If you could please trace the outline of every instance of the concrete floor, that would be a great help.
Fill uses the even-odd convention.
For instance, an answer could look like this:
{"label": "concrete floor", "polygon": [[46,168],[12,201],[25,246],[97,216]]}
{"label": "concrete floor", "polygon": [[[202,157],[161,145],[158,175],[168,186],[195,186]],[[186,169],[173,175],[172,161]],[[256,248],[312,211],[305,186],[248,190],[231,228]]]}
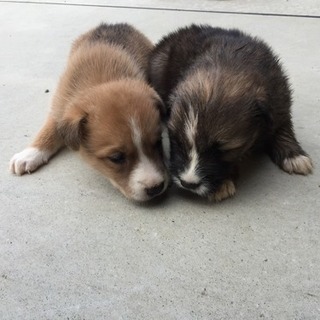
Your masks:
{"label": "concrete floor", "polygon": [[[0,141],[0,204],[0,319],[182,319],[320,319],[320,175],[318,170],[320,159],[320,104],[319,18],[227,14],[69,5],[62,1],[60,5],[45,3],[23,3],[0,1]],[[216,26],[240,28],[266,40],[281,57],[290,77],[294,93],[293,117],[297,135],[306,151],[311,154],[316,168],[314,174],[308,177],[291,176],[282,172],[265,156],[250,160],[242,174],[236,197],[220,204],[213,204],[173,189],[162,199],[146,205],[138,205],[128,201],[103,178],[79,159],[77,154],[67,150],[62,152],[47,165],[32,175],[17,177],[8,173],[8,162],[12,155],[21,150],[30,142],[44,120],[60,73],[63,69],[72,39],[101,22],[130,22],[155,41],[172,29],[192,23],[208,23]],[[287,11],[283,0],[280,7],[271,0],[265,12],[272,12],[269,8],[272,1],[276,13],[319,14],[319,9],[315,1],[287,1]],[[200,9],[210,2],[210,9],[221,9],[222,2],[227,11],[237,11],[239,1],[206,1],[198,1]],[[245,1],[249,12],[261,12],[261,1]],[[181,8],[183,1],[171,1],[171,8]],[[120,1],[125,5],[139,5],[144,1]],[[150,1],[148,7],[161,5],[161,1]]]}

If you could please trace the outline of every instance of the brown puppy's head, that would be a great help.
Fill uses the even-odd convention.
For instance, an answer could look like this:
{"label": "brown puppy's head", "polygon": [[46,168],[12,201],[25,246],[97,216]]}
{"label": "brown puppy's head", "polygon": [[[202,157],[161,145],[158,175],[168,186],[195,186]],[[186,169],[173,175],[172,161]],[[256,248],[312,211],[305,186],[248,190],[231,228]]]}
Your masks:
{"label": "brown puppy's head", "polygon": [[264,104],[264,93],[263,86],[251,75],[243,75],[230,73],[215,74],[200,70],[179,84],[171,97],[171,112],[168,124],[170,143],[170,167],[173,178],[177,185],[203,196],[207,196],[217,190],[223,181],[229,177],[232,171],[232,164],[241,158],[256,142],[269,116]]}
{"label": "brown puppy's head", "polygon": [[80,151],[83,157],[109,179],[113,185],[119,189],[127,198],[139,201],[146,201],[162,193],[168,185],[168,176],[163,161],[161,137],[162,132],[161,123],[162,102],[154,90],[143,82],[134,80],[119,80],[92,88],[83,93],[81,97],[68,106],[59,127],[59,131],[67,146]]}

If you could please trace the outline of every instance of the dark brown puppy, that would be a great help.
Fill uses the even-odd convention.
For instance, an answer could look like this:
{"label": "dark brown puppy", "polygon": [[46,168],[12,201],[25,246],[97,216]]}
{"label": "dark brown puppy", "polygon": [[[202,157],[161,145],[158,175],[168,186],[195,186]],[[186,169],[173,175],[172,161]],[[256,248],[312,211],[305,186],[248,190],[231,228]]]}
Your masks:
{"label": "dark brown puppy", "polygon": [[160,97],[147,83],[146,75],[148,60],[153,47],[152,43],[136,29],[126,24],[103,24],[78,38],[72,47],[67,66],[61,78],[52,102],[52,106],[47,120],[30,147],[14,155],[10,162],[10,171],[19,175],[32,172],[45,163],[64,145],[79,151],[86,161],[101,172],[116,187],[128,198],[138,201],[146,201],[162,193],[168,185],[168,176],[163,161],[161,145],[161,132],[160,109],[162,105]]}
{"label": "dark brown puppy", "polygon": [[263,147],[271,158],[280,168],[289,173],[307,174],[312,171],[312,161],[296,140],[290,114],[291,94],[287,79],[282,69],[278,59],[264,42],[239,31],[192,25],[172,33],[162,39],[158,44],[152,54],[149,66],[149,77],[152,84],[166,103],[168,110],[168,124],[170,143],[170,165],[173,179],[179,186],[211,199],[218,201],[233,195],[235,191],[233,178],[237,161],[254,149]]}

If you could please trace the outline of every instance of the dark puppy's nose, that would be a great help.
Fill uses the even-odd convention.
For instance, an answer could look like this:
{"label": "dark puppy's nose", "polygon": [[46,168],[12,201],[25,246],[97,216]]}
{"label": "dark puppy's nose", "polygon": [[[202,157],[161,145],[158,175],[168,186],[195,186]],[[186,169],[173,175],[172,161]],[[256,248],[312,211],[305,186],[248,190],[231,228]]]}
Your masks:
{"label": "dark puppy's nose", "polygon": [[164,182],[161,183],[150,188],[146,188],[145,190],[148,196],[153,197],[159,194],[163,191],[164,187]]}
{"label": "dark puppy's nose", "polygon": [[189,189],[193,189],[191,190],[198,188],[200,185],[200,183],[189,183],[185,181],[180,179],[181,185],[186,188]]}

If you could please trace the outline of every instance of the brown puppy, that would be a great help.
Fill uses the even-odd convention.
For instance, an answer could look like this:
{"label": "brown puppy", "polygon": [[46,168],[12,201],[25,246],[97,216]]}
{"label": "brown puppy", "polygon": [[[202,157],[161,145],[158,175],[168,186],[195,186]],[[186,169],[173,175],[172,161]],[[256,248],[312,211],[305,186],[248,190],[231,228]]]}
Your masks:
{"label": "brown puppy", "polygon": [[134,28],[126,24],[111,25],[103,24],[98,27],[79,37],[72,47],[66,69],[60,80],[47,121],[36,137],[31,146],[19,153],[14,155],[10,162],[10,168],[12,172],[20,175],[34,171],[40,166],[48,162],[49,158],[64,146],[68,146],[75,150],[79,150],[81,155],[92,165],[108,178],[126,197],[139,201],[146,201],[163,192],[168,184],[168,176],[163,161],[161,139],[161,122],[160,115],[162,104],[160,97],[146,82],[146,70],[149,56],[153,46],[147,38]]}
{"label": "brown puppy", "polygon": [[282,69],[278,59],[264,42],[235,29],[229,30],[207,26],[192,25],[178,30],[166,36],[158,43],[150,59],[149,72],[150,81],[166,103],[168,110],[168,124],[170,143],[170,167],[173,179],[178,186],[217,201],[232,196],[235,192],[234,180],[237,162],[254,149],[264,149],[280,168],[289,173],[308,174],[312,171],[312,161],[300,145],[295,136],[291,119],[291,94],[287,79]]}

